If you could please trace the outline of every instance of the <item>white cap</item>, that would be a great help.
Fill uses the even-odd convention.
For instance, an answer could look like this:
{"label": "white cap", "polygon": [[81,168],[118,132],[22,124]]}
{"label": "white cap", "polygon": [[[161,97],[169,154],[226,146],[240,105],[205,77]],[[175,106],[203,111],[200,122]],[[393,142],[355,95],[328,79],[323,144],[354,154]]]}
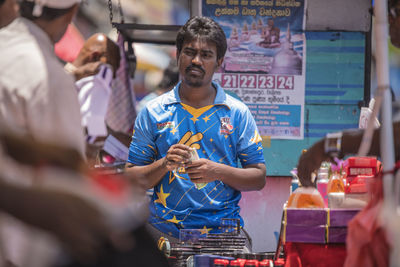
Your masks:
{"label": "white cap", "polygon": [[24,1],[30,2],[34,2],[35,4],[34,8],[33,9],[33,16],[37,17],[41,16],[43,6],[45,6],[49,8],[61,9],[65,9],[71,7],[75,4],[81,2],[81,0],[26,0]]}

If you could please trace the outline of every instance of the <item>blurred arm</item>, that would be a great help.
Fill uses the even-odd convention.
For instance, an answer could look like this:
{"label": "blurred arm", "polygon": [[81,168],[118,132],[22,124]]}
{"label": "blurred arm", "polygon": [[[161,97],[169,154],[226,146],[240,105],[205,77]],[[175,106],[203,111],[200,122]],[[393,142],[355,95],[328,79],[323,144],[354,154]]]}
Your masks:
{"label": "blurred arm", "polygon": [[[303,186],[312,186],[311,177],[311,173],[318,169],[323,161],[329,161],[332,159],[325,153],[324,148],[325,138],[319,141],[312,146],[303,154],[299,158],[297,169],[300,181]],[[357,153],[362,139],[363,130],[352,130],[348,131],[344,131],[342,137],[341,158],[347,155]],[[380,130],[375,128],[370,150],[367,155],[380,156]],[[400,145],[400,122],[394,122],[393,126],[395,149],[396,159],[399,159]]]}

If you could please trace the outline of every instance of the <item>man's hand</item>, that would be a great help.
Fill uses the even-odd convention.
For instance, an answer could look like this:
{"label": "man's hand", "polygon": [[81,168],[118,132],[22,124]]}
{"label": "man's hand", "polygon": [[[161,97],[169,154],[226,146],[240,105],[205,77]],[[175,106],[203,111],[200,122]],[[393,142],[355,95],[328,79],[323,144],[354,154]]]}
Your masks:
{"label": "man's hand", "polygon": [[329,160],[329,157],[325,154],[324,147],[324,138],[318,142],[314,144],[311,148],[301,155],[298,163],[297,170],[298,176],[302,186],[308,187],[313,185],[311,177],[312,172],[316,171],[321,165],[323,161]]}
{"label": "man's hand", "polygon": [[202,158],[202,159],[197,160],[190,163],[185,166],[186,173],[187,173],[192,181],[192,182],[197,183],[206,183],[218,180],[218,166],[219,164],[210,160]]}
{"label": "man's hand", "polygon": [[95,61],[97,62],[90,62],[83,65],[79,67],[78,66],[74,72],[73,70],[73,74],[74,76],[76,81],[89,76],[92,76],[98,73],[100,68],[100,65],[104,63],[100,61]]}
{"label": "man's hand", "polygon": [[187,165],[186,164],[190,163],[190,156],[191,158],[190,151],[190,147],[186,145],[180,144],[173,144],[169,149],[164,159],[164,166],[169,170],[167,171],[172,171],[179,167],[184,167]]}
{"label": "man's hand", "polygon": [[127,166],[125,173],[130,179],[137,180],[141,185],[147,189],[153,188],[155,186],[159,183],[167,172],[175,170],[180,167],[186,167],[187,164],[190,163],[190,153],[191,149],[189,146],[181,144],[174,144],[168,149],[166,156],[148,165],[140,166]]}

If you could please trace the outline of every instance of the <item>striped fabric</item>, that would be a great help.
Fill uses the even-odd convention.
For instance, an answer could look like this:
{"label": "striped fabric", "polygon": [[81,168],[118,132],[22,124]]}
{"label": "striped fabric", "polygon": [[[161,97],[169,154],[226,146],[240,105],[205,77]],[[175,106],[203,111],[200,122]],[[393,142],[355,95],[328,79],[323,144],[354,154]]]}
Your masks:
{"label": "striped fabric", "polygon": [[128,63],[126,59],[126,55],[124,47],[124,40],[123,36],[119,33],[118,40],[118,44],[120,48],[121,53],[121,57],[120,66],[116,74],[116,79],[114,79],[111,86],[112,90],[106,116],[106,123],[112,130],[128,134],[132,133],[134,123],[136,116],[136,110],[135,108],[136,104],[134,91],[130,81],[129,74]]}

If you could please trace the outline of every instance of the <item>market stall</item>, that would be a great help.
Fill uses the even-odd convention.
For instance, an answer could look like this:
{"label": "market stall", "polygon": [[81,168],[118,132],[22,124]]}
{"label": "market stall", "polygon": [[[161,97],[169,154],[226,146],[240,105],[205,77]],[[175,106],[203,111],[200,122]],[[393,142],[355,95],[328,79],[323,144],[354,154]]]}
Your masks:
{"label": "market stall", "polygon": [[[276,15],[275,26],[280,28],[280,44],[290,59],[283,69],[278,63],[284,58],[280,50],[276,50],[277,42],[274,47],[267,47],[267,38],[257,43],[258,33],[265,36],[266,32],[257,28],[258,16],[263,18],[273,17],[273,12],[268,14],[265,1],[256,5],[234,1],[227,3],[215,1],[191,1],[194,14],[202,14],[212,17],[221,23],[231,44],[231,51],[223,68],[215,77],[227,89],[238,95],[250,108],[262,133],[265,157],[270,167],[268,174],[270,179],[288,179],[290,170],[295,166],[302,150],[330,132],[358,127],[359,107],[364,106],[369,102],[371,25],[370,11],[371,3],[361,0],[350,4],[345,1],[330,2],[310,1],[287,1],[279,6],[268,7],[270,11],[290,10],[297,15],[300,22],[285,20]],[[276,246],[273,232],[279,230],[280,222],[280,214],[270,214],[267,207],[259,211],[256,207],[264,205],[249,197],[253,201],[246,201],[246,193],[243,202],[243,210],[249,215],[245,219],[255,240],[256,251],[272,251]],[[141,25],[137,24],[113,23],[129,40],[136,42],[155,42],[174,43],[170,36],[175,34],[178,26]],[[345,256],[345,252],[343,231],[347,223],[356,213],[355,211],[338,225],[331,222],[331,210],[323,210],[324,220],[313,226],[321,231],[317,238],[324,248],[334,243],[340,243],[335,246],[342,260]],[[293,232],[289,231],[289,236],[285,236],[285,243],[288,249],[294,251],[298,240],[308,243],[305,239],[291,239]],[[271,201],[280,210],[290,191],[282,186],[276,190],[282,192],[280,201]],[[250,64],[246,59],[250,53],[254,63],[249,70],[243,69]],[[263,80],[276,79],[272,87],[267,87]],[[159,32],[158,39],[153,39],[152,31]],[[262,218],[263,224],[255,220],[258,215]],[[294,7],[300,7],[298,13],[294,12]],[[258,62],[268,62],[267,67]],[[236,41],[236,33],[242,36]],[[279,82],[283,82],[283,87],[279,89]],[[252,38],[251,31],[257,33]],[[272,114],[284,116],[265,116]],[[140,31],[148,33],[142,35]],[[272,109],[277,109],[273,114]]]}

